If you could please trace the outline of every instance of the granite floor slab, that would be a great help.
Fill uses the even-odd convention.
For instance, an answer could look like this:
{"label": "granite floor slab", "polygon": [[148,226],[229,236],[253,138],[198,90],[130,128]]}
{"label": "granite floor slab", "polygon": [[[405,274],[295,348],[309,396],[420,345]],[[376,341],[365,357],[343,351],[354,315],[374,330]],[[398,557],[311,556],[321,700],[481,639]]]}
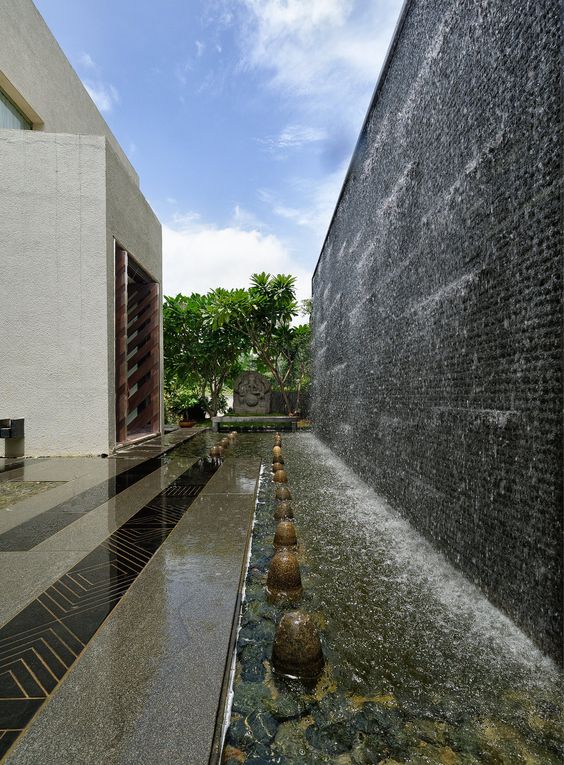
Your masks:
{"label": "granite floor slab", "polygon": [[56,581],[61,575],[98,545],[196,461],[192,458],[180,460],[154,473],[76,521],[27,552],[0,552],[0,580],[4,585],[0,590],[0,626],[8,621],[28,603]]}
{"label": "granite floor slab", "polygon": [[[22,477],[17,480],[49,480],[66,482],[41,494],[19,502],[7,508],[0,509],[0,534],[5,532],[75,497],[104,481],[121,474],[150,458],[166,452],[200,432],[201,428],[194,428],[172,433],[155,439],[157,450],[151,453],[141,452],[138,447],[131,446],[124,452],[127,456],[116,455],[108,459],[95,457],[79,458],[46,458],[40,461],[29,460],[21,471],[17,471]],[[10,473],[5,473],[0,479],[9,480]]]}
{"label": "granite floor slab", "polygon": [[[250,534],[260,460],[240,460],[247,478],[254,461],[255,491],[237,494],[233,490],[239,486],[236,466],[220,468],[134,583],[52,696],[5,759],[6,765],[79,765],[101,762],[105,765],[204,764],[209,760],[227,670],[231,636]],[[225,492],[218,492],[216,479],[224,469],[230,474],[219,482]]]}

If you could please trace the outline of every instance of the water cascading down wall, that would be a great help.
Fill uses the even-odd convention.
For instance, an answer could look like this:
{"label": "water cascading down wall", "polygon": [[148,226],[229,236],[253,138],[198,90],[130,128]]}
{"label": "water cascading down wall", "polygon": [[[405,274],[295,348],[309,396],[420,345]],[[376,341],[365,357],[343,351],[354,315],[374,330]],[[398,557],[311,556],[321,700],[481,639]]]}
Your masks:
{"label": "water cascading down wall", "polygon": [[432,541],[547,652],[562,661],[562,203],[559,183],[561,162],[560,7],[558,0],[462,0],[407,0],[364,126],[313,278],[314,366],[313,415],[316,433],[358,473]]}

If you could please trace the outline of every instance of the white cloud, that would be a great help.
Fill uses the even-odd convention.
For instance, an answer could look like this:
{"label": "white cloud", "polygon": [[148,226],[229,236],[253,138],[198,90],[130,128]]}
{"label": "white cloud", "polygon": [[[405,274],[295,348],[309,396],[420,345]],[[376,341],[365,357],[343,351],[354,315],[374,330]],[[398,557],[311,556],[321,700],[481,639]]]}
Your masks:
{"label": "white cloud", "polygon": [[99,110],[106,113],[111,111],[114,105],[120,102],[119,94],[116,88],[113,84],[104,81],[101,77],[101,69],[88,52],[83,52],[79,57],[78,62],[81,68],[89,71],[88,77],[82,81],[87,91]]}
{"label": "white cloud", "polygon": [[87,52],[83,52],[79,58],[79,62],[81,66],[87,69],[97,69],[97,66],[95,62],[92,58]]}
{"label": "white cloud", "polygon": [[370,3],[351,0],[244,0],[235,5],[246,10],[244,19],[238,15],[242,62],[247,67],[262,69],[270,73],[270,85],[301,106],[306,114],[338,114],[348,128],[357,132],[383,61],[402,0],[382,0]]}
{"label": "white cloud", "polygon": [[119,94],[117,90],[112,84],[99,81],[87,81],[84,81],[85,88],[96,105],[101,112],[110,112],[115,104],[119,103]]}
{"label": "white cloud", "polygon": [[196,40],[195,43],[197,56],[200,57],[202,56],[204,52],[206,47],[205,43],[201,42],[200,40]]}
{"label": "white cloud", "polygon": [[308,205],[303,207],[296,207],[287,203],[280,194],[267,189],[261,189],[258,193],[259,199],[278,217],[291,221],[298,226],[308,228],[320,241],[325,237],[345,175],[348,164],[344,162],[333,172],[328,174],[321,180],[314,180],[294,179],[290,184],[288,195],[293,199],[308,199]]}
{"label": "white cloud", "polygon": [[168,225],[163,226],[164,293],[172,296],[178,293],[204,292],[217,287],[231,288],[248,287],[252,273],[265,271],[273,274],[282,273],[291,274],[297,278],[297,293],[299,300],[311,295],[311,273],[297,262],[280,239],[272,234],[266,234],[257,229],[248,230],[233,224],[223,228],[202,223],[192,212],[182,217],[178,216]]}
{"label": "white cloud", "polygon": [[255,229],[261,231],[263,231],[265,227],[263,223],[259,220],[255,214],[237,204],[233,209],[232,223],[236,228],[245,229]]}
{"label": "white cloud", "polygon": [[272,150],[278,150],[297,149],[310,144],[324,141],[327,137],[327,131],[323,129],[301,125],[289,125],[276,136],[272,136],[258,140]]}

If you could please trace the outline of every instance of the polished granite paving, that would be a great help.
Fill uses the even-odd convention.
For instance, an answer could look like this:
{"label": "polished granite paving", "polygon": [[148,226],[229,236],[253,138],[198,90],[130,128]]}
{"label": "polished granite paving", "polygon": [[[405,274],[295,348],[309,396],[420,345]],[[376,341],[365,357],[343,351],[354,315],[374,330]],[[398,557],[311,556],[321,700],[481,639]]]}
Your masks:
{"label": "polished granite paving", "polygon": [[136,483],[153,472],[160,469],[167,458],[166,455],[159,455],[132,466],[120,473],[62,502],[38,516],[29,520],[6,532],[0,534],[0,552],[13,552],[30,550],[76,520],[78,516],[89,512]]}
{"label": "polished granite paving", "polygon": [[31,497],[58,486],[62,482],[48,481],[23,481],[12,480],[8,481],[0,481],[0,509],[9,508],[21,500]]}
{"label": "polished granite paving", "polygon": [[[149,445],[117,456],[117,461],[131,461],[131,478],[147,473],[94,509],[78,514],[75,522],[56,531],[26,552],[0,553],[0,577],[2,561],[11,557],[26,560],[59,555],[67,564],[63,571],[0,630],[0,753],[6,752],[31,718],[35,717],[14,748],[8,752],[6,762],[46,763],[135,762],[206,762],[213,745],[220,697],[225,682],[226,664],[246,547],[249,538],[260,461],[227,459],[216,473],[217,463],[196,458],[207,452],[209,436],[201,437],[176,449],[169,460]],[[123,711],[138,689],[134,681],[141,669],[155,671],[155,651],[147,646],[179,619],[170,639],[170,656],[159,670],[168,687],[159,689],[158,706],[139,738],[153,740],[153,753],[147,759],[134,747],[115,755],[115,743],[99,720],[108,714],[107,726],[138,726],[133,709],[116,718],[115,699]],[[176,688],[182,719],[192,724],[182,730],[182,746],[195,753],[193,758],[179,759],[180,743],[172,738],[156,758],[154,723],[164,726],[171,723],[164,697]],[[170,604],[162,586],[162,564],[170,565],[171,555],[180,564],[169,578],[180,604],[177,613],[161,621]],[[116,640],[120,644],[122,672],[112,676],[110,703],[95,692],[107,676],[107,660],[116,656]],[[168,677],[167,665],[170,661],[183,661],[183,674],[176,678]],[[78,728],[64,743],[55,729],[73,730],[73,723]],[[139,469],[156,458],[162,462],[154,471]],[[141,451],[144,462],[133,466]],[[85,491],[87,502],[93,491]]]}
{"label": "polished granite paving", "polygon": [[184,514],[205,483],[218,467],[217,461],[203,459],[189,469],[69,571],[0,630],[0,756],[8,749],[35,713],[40,705],[55,688],[80,653]]}

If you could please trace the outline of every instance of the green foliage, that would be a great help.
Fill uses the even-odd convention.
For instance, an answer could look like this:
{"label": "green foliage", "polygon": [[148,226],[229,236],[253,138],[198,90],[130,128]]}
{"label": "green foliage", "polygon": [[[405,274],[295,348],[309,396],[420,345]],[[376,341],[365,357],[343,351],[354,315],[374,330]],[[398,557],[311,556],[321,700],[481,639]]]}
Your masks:
{"label": "green foliage", "polygon": [[295,296],[295,278],[289,275],[253,274],[249,289],[226,290],[219,288],[204,295],[165,297],[164,309],[165,401],[169,412],[177,416],[199,401],[211,416],[225,410],[226,404],[223,392],[244,369],[253,369],[271,377],[275,386],[282,394],[288,414],[290,409],[286,392],[290,387],[298,391],[298,409],[300,391],[308,384],[310,372],[309,353],[311,334],[309,325],[292,326],[292,321],[298,314],[307,315],[311,314],[311,301],[303,301],[299,306]]}
{"label": "green foliage", "polygon": [[233,290],[217,289],[211,292],[213,299],[210,304],[208,314],[209,325],[217,329],[231,327],[246,338],[257,358],[273,377],[275,384],[283,395],[287,413],[291,412],[286,392],[288,381],[293,371],[298,354],[303,352],[309,327],[305,325],[305,329],[291,326],[291,322],[300,311],[295,294],[295,278],[288,275],[271,276],[265,273],[252,275],[250,288]]}
{"label": "green foliage", "polygon": [[163,312],[165,376],[165,388],[171,397],[181,395],[173,390],[184,391],[182,395],[191,396],[201,403],[210,416],[214,416],[227,405],[222,391],[241,371],[239,358],[248,348],[248,340],[232,325],[213,326],[207,319],[214,302],[213,294],[201,295],[195,293],[189,296],[165,297]]}
{"label": "green foliage", "polygon": [[197,391],[196,391],[185,385],[175,377],[167,377],[165,374],[164,394],[165,414],[166,421],[170,422],[176,419],[187,417],[187,410],[196,406],[200,403]]}

